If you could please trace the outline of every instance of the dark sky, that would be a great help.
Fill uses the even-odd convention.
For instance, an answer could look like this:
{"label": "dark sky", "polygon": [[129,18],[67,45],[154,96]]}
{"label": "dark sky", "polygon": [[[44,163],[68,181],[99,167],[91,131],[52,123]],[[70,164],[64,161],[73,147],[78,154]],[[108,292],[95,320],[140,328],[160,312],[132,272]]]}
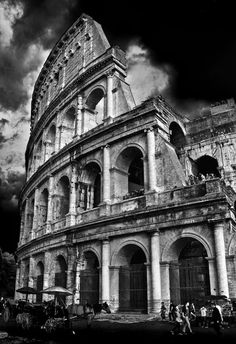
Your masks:
{"label": "dark sky", "polygon": [[[160,1],[130,1],[52,0],[0,0],[0,208],[1,232],[0,247],[11,252],[16,249],[19,227],[19,214],[17,206],[18,195],[24,179],[24,153],[29,134],[30,106],[30,95],[39,71],[50,50],[66,29],[84,12],[101,24],[111,45],[119,45],[122,49],[131,54],[128,73],[135,89],[144,94],[161,92],[173,106],[190,117],[196,116],[198,107],[209,105],[217,101],[233,97],[236,99],[236,56],[235,13],[232,2],[216,0]],[[139,75],[139,79],[134,79],[134,72]],[[136,45],[136,56],[133,49]]]}

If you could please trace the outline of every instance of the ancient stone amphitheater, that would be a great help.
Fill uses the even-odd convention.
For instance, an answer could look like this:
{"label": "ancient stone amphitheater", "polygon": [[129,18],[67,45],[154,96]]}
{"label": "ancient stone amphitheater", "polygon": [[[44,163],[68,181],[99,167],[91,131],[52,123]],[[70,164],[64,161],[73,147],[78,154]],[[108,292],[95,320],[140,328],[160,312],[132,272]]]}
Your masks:
{"label": "ancient stone amphitheater", "polygon": [[[21,227],[17,253],[18,261],[16,289],[27,284],[40,290],[55,285],[63,286],[72,291],[74,295],[67,297],[67,302],[92,303],[107,301],[113,311],[159,312],[161,302],[183,302],[190,299],[197,303],[212,294],[222,294],[236,298],[235,228],[236,148],[236,110],[234,100],[230,99],[205,109],[201,116],[192,121],[178,113],[159,95],[146,100],[136,107],[130,87],[125,81],[127,70],[125,54],[119,47],[110,45],[100,25],[88,15],[83,14],[63,35],[55,45],[45,63],[37,79],[32,97],[31,132],[26,152],[26,166],[27,178],[20,197]],[[42,300],[42,294],[31,297],[38,302]]]}

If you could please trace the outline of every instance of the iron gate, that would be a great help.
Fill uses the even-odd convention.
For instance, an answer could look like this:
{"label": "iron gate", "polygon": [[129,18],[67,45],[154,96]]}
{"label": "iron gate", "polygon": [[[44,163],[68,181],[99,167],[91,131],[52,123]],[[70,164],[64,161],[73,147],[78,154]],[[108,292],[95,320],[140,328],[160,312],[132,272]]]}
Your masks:
{"label": "iron gate", "polygon": [[146,270],[146,266],[142,264],[134,264],[130,266],[121,266],[119,272],[119,309],[122,311],[147,311],[147,287]]}
{"label": "iron gate", "polygon": [[198,258],[190,258],[182,260],[179,264],[170,265],[170,286],[171,298],[176,304],[185,302],[191,300],[197,305],[203,299],[210,294],[210,287],[208,267],[207,263],[204,258]]}
{"label": "iron gate", "polygon": [[80,303],[84,303],[83,304],[87,302],[92,304],[100,302],[99,301],[99,276],[98,271],[90,270],[82,270],[80,274]]}

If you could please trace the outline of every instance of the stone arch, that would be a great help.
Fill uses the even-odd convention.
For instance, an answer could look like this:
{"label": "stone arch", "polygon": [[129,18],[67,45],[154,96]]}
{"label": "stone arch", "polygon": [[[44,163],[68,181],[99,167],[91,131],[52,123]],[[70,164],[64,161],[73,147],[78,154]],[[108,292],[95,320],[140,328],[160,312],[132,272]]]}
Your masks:
{"label": "stone arch", "polygon": [[97,207],[100,204],[102,195],[101,171],[100,163],[93,160],[86,163],[83,168],[81,173],[79,185],[78,190],[78,205],[80,209],[87,210]]}
{"label": "stone arch", "polygon": [[191,170],[194,176],[197,176],[202,175],[206,178],[217,178],[221,177],[220,173],[218,169],[219,167],[217,159],[214,158],[209,155],[205,154],[206,155],[201,156],[195,160],[189,159],[189,160],[191,164]]}
{"label": "stone arch", "polygon": [[67,175],[63,175],[59,180],[57,184],[56,190],[56,194],[54,194],[53,199],[53,216],[54,220],[65,218],[66,215],[69,211],[70,188],[70,183],[69,179]]}
{"label": "stone arch", "polygon": [[146,259],[147,264],[149,264],[150,263],[149,258],[149,254],[147,249],[143,243],[137,240],[131,239],[133,240],[128,239],[121,243],[118,247],[113,253],[111,259],[111,265],[114,266],[119,266],[119,261],[117,258],[120,251],[124,246],[130,245],[134,245],[140,248],[144,252]]}
{"label": "stone arch", "polygon": [[171,122],[169,127],[170,135],[170,143],[175,147],[175,151],[179,157],[180,151],[186,144],[186,138],[183,131],[181,127],[177,122],[173,121],[174,122]]}
{"label": "stone arch", "polygon": [[34,162],[35,170],[37,170],[40,166],[42,163],[43,150],[43,146],[42,137],[36,145],[35,153],[34,158]]}
{"label": "stone arch", "polygon": [[56,286],[60,286],[66,288],[67,284],[67,264],[66,260],[62,254],[60,254],[56,256],[55,263],[55,284]]}
{"label": "stone arch", "polygon": [[[44,264],[40,261],[39,261],[36,266],[36,290],[39,292],[42,290],[43,290],[44,278]],[[43,294],[41,293],[37,293],[39,294],[36,294],[36,302],[38,303],[42,302],[42,298]]]}
{"label": "stone arch", "polygon": [[80,303],[84,304],[87,303],[94,304],[99,302],[99,263],[98,256],[95,250],[91,248],[84,248],[81,258],[80,282],[79,291],[80,289]]}
{"label": "stone arch", "polygon": [[62,117],[62,122],[60,134],[60,148],[64,148],[63,147],[71,142],[75,134],[76,113],[76,108],[73,106],[70,107],[70,108],[66,110]]}
{"label": "stone arch", "polygon": [[185,233],[173,235],[170,240],[168,240],[162,251],[161,256],[161,261],[163,261],[164,262],[169,260],[170,255],[171,247],[178,239],[187,238],[192,238],[200,242],[204,247],[207,253],[208,258],[212,258],[214,256],[213,253],[210,243],[204,238],[198,234],[197,233],[189,232],[185,232]]}
{"label": "stone arch", "polygon": [[128,145],[120,151],[116,159],[112,170],[113,174],[112,183],[112,193],[115,198],[120,197],[125,199],[142,195],[144,192],[144,153],[140,146],[134,145]]}
{"label": "stone arch", "polygon": [[105,90],[102,86],[98,85],[97,84],[90,92],[85,101],[85,126],[84,131],[87,131],[100,124],[101,124],[105,116]]}
{"label": "stone arch", "polygon": [[51,157],[51,156],[55,151],[56,132],[56,125],[53,121],[50,126],[47,132],[46,136],[46,140],[45,145],[46,143],[45,152],[45,158],[46,160]]}
{"label": "stone arch", "polygon": [[38,209],[38,222],[39,226],[43,226],[46,223],[47,219],[48,203],[48,199],[49,193],[47,188],[44,188],[40,195]]}
{"label": "stone arch", "polygon": [[[192,233],[185,233],[183,235],[173,238],[168,242],[162,255],[163,260],[169,262],[170,288],[170,296],[174,303],[184,303],[191,300],[198,306],[210,295],[210,275],[208,263],[208,259],[210,254],[209,246],[206,245],[206,241],[199,236]],[[168,248],[168,254],[167,251],[167,246]]]}
{"label": "stone arch", "polygon": [[114,274],[113,278],[116,282],[116,286],[113,286],[113,292],[119,301],[118,307],[120,311],[136,311],[147,312],[147,273],[146,269],[148,258],[147,260],[148,255],[146,250],[144,246],[139,242],[135,240],[128,240],[121,244],[119,248],[113,256],[112,261],[116,267],[119,267],[119,269],[116,268]]}

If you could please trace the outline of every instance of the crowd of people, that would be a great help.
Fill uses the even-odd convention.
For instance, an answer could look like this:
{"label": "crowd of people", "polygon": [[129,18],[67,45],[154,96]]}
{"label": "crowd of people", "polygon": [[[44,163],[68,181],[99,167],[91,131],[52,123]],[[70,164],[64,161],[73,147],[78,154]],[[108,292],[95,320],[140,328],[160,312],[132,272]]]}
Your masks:
{"label": "crowd of people", "polygon": [[[163,301],[161,304],[161,320],[168,320],[174,323],[173,327],[171,330],[171,335],[185,335],[193,333],[192,328],[192,323],[197,319],[196,311],[194,303],[188,301],[183,305],[176,305],[171,301],[168,310]],[[221,308],[216,302],[212,302],[210,310],[211,315],[210,317],[212,325],[217,335],[220,336],[222,335],[223,321],[224,321]],[[199,325],[203,328],[209,328],[208,315],[208,309],[203,305],[199,310],[200,315],[199,320]]]}

